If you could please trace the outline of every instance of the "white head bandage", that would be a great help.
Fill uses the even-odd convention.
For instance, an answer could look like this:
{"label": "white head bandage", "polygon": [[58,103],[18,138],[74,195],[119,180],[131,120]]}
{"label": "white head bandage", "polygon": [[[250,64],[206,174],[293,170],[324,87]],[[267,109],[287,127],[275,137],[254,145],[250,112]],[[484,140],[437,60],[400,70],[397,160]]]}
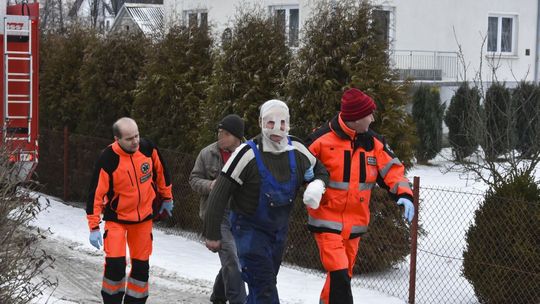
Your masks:
{"label": "white head bandage", "polygon": [[[280,153],[292,149],[292,146],[288,145],[288,138],[287,138],[290,127],[290,118],[288,106],[282,101],[273,99],[266,102],[261,106],[260,113],[260,119],[259,119],[262,132],[263,145],[264,151],[275,153]],[[272,134],[281,137],[281,141],[277,142],[271,139]]]}

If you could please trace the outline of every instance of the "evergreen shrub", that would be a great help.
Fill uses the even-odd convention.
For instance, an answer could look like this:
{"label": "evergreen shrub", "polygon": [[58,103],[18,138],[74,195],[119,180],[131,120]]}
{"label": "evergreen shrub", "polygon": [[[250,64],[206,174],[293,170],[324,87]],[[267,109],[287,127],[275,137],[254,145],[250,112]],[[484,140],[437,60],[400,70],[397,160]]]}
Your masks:
{"label": "evergreen shrub", "polygon": [[516,149],[525,157],[529,157],[540,152],[540,116],[540,88],[533,83],[521,82],[512,93],[512,103],[516,109],[516,125],[515,125],[517,137]]}
{"label": "evergreen shrub", "polygon": [[533,176],[519,172],[492,188],[486,193],[484,202],[475,213],[474,223],[470,226],[466,234],[466,248],[463,254],[463,275],[472,285],[480,303],[500,304],[507,303],[540,303],[540,281],[537,277],[540,273],[540,189]]}
{"label": "evergreen shrub", "polygon": [[416,146],[416,158],[419,163],[425,163],[436,156],[442,150],[442,123],[445,106],[441,104],[439,88],[422,85],[415,90],[413,97],[413,103],[412,114],[416,127],[417,136],[419,140]]}
{"label": "evergreen shrub", "polygon": [[499,156],[510,151],[513,147],[515,140],[513,123],[515,124],[514,117],[514,109],[511,104],[511,98],[509,89],[502,83],[493,83],[486,92],[484,106],[485,130],[481,145],[484,151],[486,159],[494,160]]}
{"label": "evergreen shrub", "polygon": [[445,114],[444,121],[448,128],[448,139],[449,143],[452,148],[454,158],[459,162],[463,161],[467,157],[476,151],[480,139],[476,136],[480,120],[480,94],[476,87],[470,88],[467,82],[463,82],[459,87],[452,98]]}

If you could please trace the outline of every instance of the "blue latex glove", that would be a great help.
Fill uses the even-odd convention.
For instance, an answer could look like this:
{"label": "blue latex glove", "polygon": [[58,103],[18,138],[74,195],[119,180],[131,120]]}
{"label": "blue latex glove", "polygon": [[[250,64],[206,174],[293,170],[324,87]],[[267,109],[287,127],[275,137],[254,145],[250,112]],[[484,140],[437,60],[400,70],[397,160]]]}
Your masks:
{"label": "blue latex glove", "polygon": [[314,179],[314,175],[313,166],[310,166],[306,171],[304,175],[304,181],[306,182],[310,182]]}
{"label": "blue latex glove", "polygon": [[410,223],[411,223],[415,213],[414,206],[412,202],[409,199],[405,198],[401,198],[397,201],[397,205],[403,205],[405,209],[403,215],[406,220]]}
{"label": "blue latex glove", "polygon": [[163,201],[163,202],[159,211],[159,214],[162,214],[164,211],[167,212],[168,216],[172,217],[172,213],[173,205],[174,204],[173,200],[166,200],[168,201]]}
{"label": "blue latex glove", "polygon": [[102,236],[100,230],[94,230],[90,232],[89,240],[92,246],[96,247],[98,249],[103,245],[103,241]]}

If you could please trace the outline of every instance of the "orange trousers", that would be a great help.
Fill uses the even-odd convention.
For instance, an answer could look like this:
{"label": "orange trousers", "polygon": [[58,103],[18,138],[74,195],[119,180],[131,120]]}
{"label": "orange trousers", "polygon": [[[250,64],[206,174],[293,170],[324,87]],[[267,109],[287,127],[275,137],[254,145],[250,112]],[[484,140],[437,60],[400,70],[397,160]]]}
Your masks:
{"label": "orange trousers", "polygon": [[[152,220],[147,221],[135,224],[124,224],[108,221],[105,224],[104,240],[105,262],[104,273],[101,293],[105,304],[138,303],[145,303],[148,297],[149,258],[152,251]],[[131,261],[131,271],[126,281],[126,245],[129,249],[129,253]]]}
{"label": "orange trousers", "polygon": [[352,270],[355,263],[359,245],[360,238],[346,239],[340,234],[330,233],[314,233],[314,237],[319,249],[321,263],[327,272],[326,280],[320,298],[320,304],[352,304],[353,302],[351,287]]}

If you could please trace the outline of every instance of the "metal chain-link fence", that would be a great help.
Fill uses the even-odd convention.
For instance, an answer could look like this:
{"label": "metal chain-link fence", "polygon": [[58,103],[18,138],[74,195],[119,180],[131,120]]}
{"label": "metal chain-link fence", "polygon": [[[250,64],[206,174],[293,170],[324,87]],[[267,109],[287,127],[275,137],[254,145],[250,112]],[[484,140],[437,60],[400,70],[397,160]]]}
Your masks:
{"label": "metal chain-link fence", "polygon": [[[486,254],[481,254],[485,247],[479,247],[475,255],[469,253],[468,268],[477,282],[472,284],[463,275],[464,253],[467,248],[467,233],[484,198],[484,193],[423,186],[419,188],[420,209],[419,216],[418,249],[411,247],[409,227],[400,219],[400,211],[382,190],[374,191],[371,204],[372,216],[369,232],[362,237],[358,259],[352,284],[419,303],[478,303],[478,297],[475,293],[476,289],[489,290],[482,281],[481,270],[495,267],[508,278],[530,279],[521,283],[530,290],[529,295],[509,301],[492,303],[540,303],[537,297],[540,293],[540,252],[540,216],[537,203],[516,211],[516,217],[522,219],[536,216],[536,221],[530,220],[518,231],[502,222],[505,218],[497,218],[496,213],[492,220],[494,227],[501,226],[494,236],[485,236],[488,245]],[[37,178],[44,186],[45,192],[71,202],[85,202],[94,163],[100,153],[112,140],[95,138],[41,129],[40,142],[40,162],[37,169]],[[172,218],[157,225],[162,229],[200,242],[202,223],[198,216],[199,206],[199,196],[191,190],[188,181],[198,150],[188,154],[164,149],[160,150],[172,174],[175,207]],[[315,242],[306,227],[307,215],[304,207],[298,198],[292,216],[288,241],[284,259],[285,263],[308,272],[324,276]],[[535,249],[524,246],[530,255],[527,259],[522,256],[527,252],[512,253],[513,263],[506,264],[496,260],[488,253],[499,252],[501,244],[497,237],[505,232],[527,234],[538,243]],[[416,267],[411,269],[410,259],[416,255]],[[411,270],[416,271],[416,281],[411,280]],[[524,276],[515,276],[526,271]]]}
{"label": "metal chain-link fence", "polygon": [[[540,303],[540,202],[516,199],[515,193],[494,193],[488,198],[484,192],[469,190],[465,191],[447,188],[423,186],[420,190],[420,206],[419,219],[426,234],[418,238],[416,293],[416,303]],[[528,191],[525,186],[516,190],[522,193]],[[532,196],[537,198],[540,192]]]}

